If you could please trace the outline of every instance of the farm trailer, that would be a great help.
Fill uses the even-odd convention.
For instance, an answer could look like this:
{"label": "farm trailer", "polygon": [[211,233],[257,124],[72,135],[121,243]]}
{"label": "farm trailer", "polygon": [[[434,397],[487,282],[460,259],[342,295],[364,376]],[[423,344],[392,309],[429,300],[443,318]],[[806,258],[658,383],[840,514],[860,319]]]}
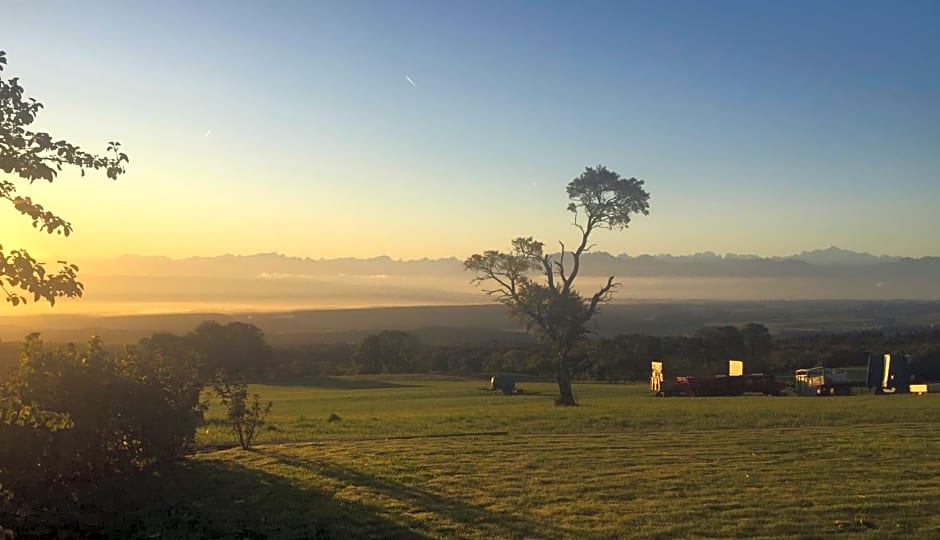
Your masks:
{"label": "farm trailer", "polygon": [[510,395],[522,392],[516,386],[516,382],[515,378],[507,375],[496,375],[490,378],[490,391],[494,391],[498,390],[507,395]]}
{"label": "farm trailer", "polygon": [[786,388],[786,384],[776,380],[773,375],[760,373],[750,374],[743,374],[743,362],[733,359],[729,364],[729,374],[706,377],[695,377],[681,376],[670,379],[666,379],[663,375],[662,362],[652,362],[651,389],[660,397],[683,396],[696,397],[717,396],[738,396],[748,393],[758,393],[768,395],[782,395]]}
{"label": "farm trailer", "polygon": [[851,395],[851,388],[848,373],[845,369],[834,368],[817,367],[806,369],[798,369],[795,373],[795,389],[798,396],[816,396]]}

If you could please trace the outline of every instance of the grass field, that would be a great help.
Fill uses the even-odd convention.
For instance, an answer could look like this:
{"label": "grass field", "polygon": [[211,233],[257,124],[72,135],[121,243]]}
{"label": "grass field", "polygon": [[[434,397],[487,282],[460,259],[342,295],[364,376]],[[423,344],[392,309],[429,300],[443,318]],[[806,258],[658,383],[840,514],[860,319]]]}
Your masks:
{"label": "grass field", "polygon": [[[551,405],[558,387],[552,383],[518,383],[524,394],[509,396],[487,391],[488,381],[426,377],[388,376],[380,378],[325,378],[303,387],[254,386],[250,390],[275,403],[268,429],[262,434],[262,442],[296,442],[500,432],[510,435],[632,433],[825,426],[856,426],[868,424],[926,423],[940,420],[940,402],[933,396],[891,396],[859,395],[841,399],[753,396],[718,398],[653,398],[646,386],[596,383],[574,385],[581,407],[558,408]],[[207,415],[208,424],[199,431],[199,442],[206,444],[232,443],[232,436],[221,423],[222,411],[214,406]],[[341,420],[329,422],[330,415],[337,415]]]}
{"label": "grass field", "polygon": [[[117,493],[111,513],[101,514],[112,534],[131,537],[308,538],[560,538],[793,537],[940,538],[940,425],[938,396],[856,396],[840,398],[809,398],[749,396],[733,398],[652,398],[641,385],[577,384],[581,408],[556,408],[551,404],[552,384],[523,383],[524,395],[504,396],[484,391],[484,382],[409,378],[326,379],[311,387],[253,387],[275,403],[271,427],[253,452],[231,449],[201,453]],[[211,409],[209,425],[199,433],[200,442],[209,445],[231,441]],[[129,494],[147,492],[146,501]]]}

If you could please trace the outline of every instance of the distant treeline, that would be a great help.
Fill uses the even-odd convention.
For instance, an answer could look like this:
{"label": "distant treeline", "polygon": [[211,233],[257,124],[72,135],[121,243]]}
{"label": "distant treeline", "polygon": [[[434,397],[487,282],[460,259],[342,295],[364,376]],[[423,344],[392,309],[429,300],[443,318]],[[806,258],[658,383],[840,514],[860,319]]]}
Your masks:
{"label": "distant treeline", "polygon": [[[668,373],[675,375],[705,375],[725,372],[728,359],[743,359],[747,372],[788,373],[799,368],[819,366],[838,367],[866,365],[869,355],[910,354],[914,371],[921,379],[940,380],[940,329],[893,331],[883,330],[773,337],[763,325],[751,323],[741,326],[706,327],[688,336],[659,336],[628,334],[587,340],[579,349],[572,375],[581,380],[620,382],[647,380],[652,359],[665,362]],[[435,373],[472,376],[513,373],[539,377],[553,377],[554,364],[537,344],[503,343],[425,345],[415,336],[403,331],[389,330],[370,335],[358,344],[321,344],[274,350],[268,375],[274,380],[284,378],[295,381],[307,377],[354,374],[403,373]]]}
{"label": "distant treeline", "polygon": [[[182,356],[193,353],[201,356],[201,376],[206,377],[220,368],[238,371],[259,382],[301,382],[306,378],[355,374],[406,373],[434,373],[469,376],[486,376],[496,373],[513,373],[535,377],[553,377],[553,364],[537,344],[523,341],[475,343],[426,343],[414,334],[398,330],[387,330],[371,334],[358,342],[313,344],[271,347],[257,326],[238,322],[221,324],[208,320],[186,334],[156,333],[137,344],[170,355]],[[910,354],[915,374],[924,379],[940,380],[940,328],[894,329],[774,336],[761,324],[751,323],[740,326],[709,326],[689,335],[667,336],[628,334],[588,339],[579,349],[572,371],[576,379],[613,382],[646,380],[651,360],[664,361],[669,375],[701,375],[723,373],[728,359],[743,359],[748,372],[788,373],[799,368],[819,366],[838,367],[866,365],[869,354],[899,353]],[[19,362],[20,344],[7,342],[0,344],[0,373]]]}

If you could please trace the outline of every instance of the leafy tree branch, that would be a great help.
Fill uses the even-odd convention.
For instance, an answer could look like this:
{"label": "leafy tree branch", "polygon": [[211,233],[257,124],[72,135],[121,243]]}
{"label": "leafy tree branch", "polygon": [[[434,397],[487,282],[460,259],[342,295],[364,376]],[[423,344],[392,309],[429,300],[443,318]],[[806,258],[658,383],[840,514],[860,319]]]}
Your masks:
{"label": "leafy tree branch", "polygon": [[[67,141],[54,139],[49,133],[29,129],[44,106],[34,98],[26,97],[17,77],[6,79],[2,73],[7,62],[5,51],[0,51],[0,171],[12,176],[14,180],[0,179],[0,200],[10,203],[15,211],[31,219],[33,227],[40,231],[68,236],[72,233],[72,224],[28,196],[19,194],[14,179],[31,184],[38,180],[53,182],[65,167],[78,168],[84,177],[86,170],[103,170],[108,178],[113,179],[124,173],[129,157],[121,151],[119,142],[109,142],[104,154],[90,153]],[[24,249],[15,249],[6,254],[0,244],[0,291],[13,306],[26,302],[29,295],[34,302],[45,300],[53,305],[59,297],[81,297],[83,290],[82,284],[77,281],[77,267],[59,260],[62,268],[55,272],[48,272],[42,263],[35,260]]]}

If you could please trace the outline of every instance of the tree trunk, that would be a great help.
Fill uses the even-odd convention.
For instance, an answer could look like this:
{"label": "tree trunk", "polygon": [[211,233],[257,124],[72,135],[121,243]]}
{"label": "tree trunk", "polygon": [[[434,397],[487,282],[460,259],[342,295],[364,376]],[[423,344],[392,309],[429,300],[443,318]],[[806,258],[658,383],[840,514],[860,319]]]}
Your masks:
{"label": "tree trunk", "polygon": [[568,367],[567,354],[560,356],[558,360],[557,379],[559,387],[559,395],[555,401],[556,405],[563,406],[573,406],[578,405],[573,394],[570,375]]}

